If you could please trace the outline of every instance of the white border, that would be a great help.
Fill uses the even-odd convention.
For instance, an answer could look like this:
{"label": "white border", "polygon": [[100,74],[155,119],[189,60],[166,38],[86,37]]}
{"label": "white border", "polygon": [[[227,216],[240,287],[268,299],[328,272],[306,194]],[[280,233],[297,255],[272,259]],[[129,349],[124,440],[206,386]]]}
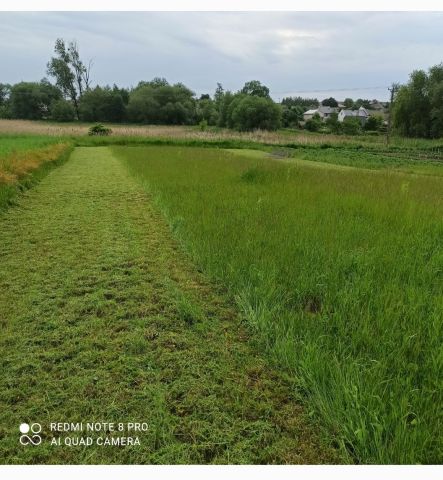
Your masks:
{"label": "white border", "polygon": [[0,11],[134,11],[443,11],[443,3],[438,0],[330,0],[204,0],[85,0],[16,0],[12,2],[2,1],[0,5]]}
{"label": "white border", "polygon": [[133,466],[40,466],[8,466],[0,467],[0,471],[4,479],[26,478],[49,480],[74,480],[91,478],[111,480],[115,479],[144,480],[148,479],[167,480],[174,478],[188,480],[243,480],[250,478],[257,480],[267,480],[276,476],[280,480],[314,479],[318,478],[330,480],[372,480],[376,479],[397,480],[414,480],[424,478],[428,480],[441,480],[443,468],[439,466],[265,466]]}

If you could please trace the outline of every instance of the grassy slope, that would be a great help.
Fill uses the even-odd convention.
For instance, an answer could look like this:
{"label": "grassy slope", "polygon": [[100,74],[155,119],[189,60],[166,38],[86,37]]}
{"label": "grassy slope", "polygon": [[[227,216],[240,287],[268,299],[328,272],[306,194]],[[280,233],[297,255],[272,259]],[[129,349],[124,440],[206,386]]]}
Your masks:
{"label": "grassy slope", "polygon": [[71,145],[67,140],[63,143],[55,137],[25,136],[6,136],[2,135],[0,138],[0,212],[6,209],[13,204],[18,193],[31,187],[40,181],[53,168],[63,163],[69,156],[72,149]]}
{"label": "grassy slope", "polygon": [[175,147],[127,148],[114,147],[114,151],[126,162],[130,171],[154,193],[178,236],[182,238],[195,259],[209,274],[225,283],[248,317],[251,326],[259,331],[264,345],[275,359],[293,373],[310,397],[307,402],[338,437],[344,450],[356,461],[390,463],[439,463],[443,460],[442,447],[442,321],[443,258],[441,252],[443,202],[442,198],[443,178],[367,171],[355,169],[313,168],[307,165],[237,155],[219,150],[179,148]]}
{"label": "grassy slope", "polygon": [[[293,391],[283,377],[270,369],[250,344],[235,312],[182,255],[171,237],[167,225],[151,204],[150,197],[107,148],[76,149],[68,162],[52,172],[34,188],[20,197],[18,205],[0,216],[0,304],[1,334],[0,419],[1,431],[0,458],[7,463],[312,463],[332,461],[334,457],[307,425],[306,418],[294,398]],[[48,425],[50,421],[70,422],[89,421],[144,421],[150,423],[149,431],[140,435],[141,447],[50,447]],[[43,423],[44,443],[37,447],[20,447],[18,426],[22,421]]]}

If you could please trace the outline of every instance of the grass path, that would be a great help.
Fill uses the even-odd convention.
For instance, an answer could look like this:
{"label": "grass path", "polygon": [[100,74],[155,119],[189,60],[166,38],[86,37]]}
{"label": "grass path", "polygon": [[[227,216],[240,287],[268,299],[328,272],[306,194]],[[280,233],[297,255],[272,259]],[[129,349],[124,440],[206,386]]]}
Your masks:
{"label": "grass path", "polygon": [[[21,197],[18,205],[0,216],[0,319],[2,332],[0,347],[0,457],[4,463],[311,463],[334,461],[334,457],[313,432],[283,376],[270,370],[247,337],[235,312],[182,254],[171,237],[167,225],[151,204],[149,196],[107,148],[77,148],[67,163],[49,174],[41,183]],[[49,422],[148,422],[149,431],[138,434],[141,446],[55,446],[50,444]],[[18,426],[23,422],[40,422],[43,427],[43,443],[38,446],[20,446]],[[60,438],[80,435],[63,433]]]}

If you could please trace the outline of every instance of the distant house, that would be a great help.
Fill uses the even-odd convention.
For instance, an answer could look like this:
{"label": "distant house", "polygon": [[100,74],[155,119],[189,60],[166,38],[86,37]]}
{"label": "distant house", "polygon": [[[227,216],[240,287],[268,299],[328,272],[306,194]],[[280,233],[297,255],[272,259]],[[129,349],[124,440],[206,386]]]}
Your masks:
{"label": "distant house", "polygon": [[338,109],[333,107],[326,106],[320,105],[319,107],[315,109],[311,109],[303,113],[304,121],[306,121],[312,119],[312,118],[316,113],[320,116],[322,120],[325,120],[330,117],[332,113],[337,113]]}
{"label": "distant house", "polygon": [[346,118],[357,118],[360,122],[363,126],[364,125],[369,117],[370,116],[368,112],[364,107],[360,107],[358,110],[354,110],[344,109],[339,112],[338,116],[338,120],[339,122],[343,122]]}

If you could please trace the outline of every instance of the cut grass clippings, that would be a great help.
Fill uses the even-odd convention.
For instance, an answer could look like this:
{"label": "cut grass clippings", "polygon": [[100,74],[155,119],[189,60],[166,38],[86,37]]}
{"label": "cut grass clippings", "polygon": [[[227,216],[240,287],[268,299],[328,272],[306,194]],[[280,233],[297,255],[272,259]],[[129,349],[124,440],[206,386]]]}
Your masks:
{"label": "cut grass clippings", "polygon": [[[237,312],[220,291],[211,285],[180,250],[162,216],[152,204],[151,197],[108,148],[77,148],[68,161],[19,198],[17,208],[10,208],[0,216],[0,314],[2,333],[0,340],[0,453],[3,463],[36,464],[217,464],[328,463],[342,461],[300,406],[297,393],[291,386],[291,379],[271,368],[248,335]],[[72,432],[56,434],[49,430],[49,422],[147,422],[148,431],[138,433],[140,446],[50,446],[51,439],[80,436]],[[18,426],[23,422],[41,422],[43,442],[38,446],[20,446]],[[119,432],[90,434],[115,438]]]}

